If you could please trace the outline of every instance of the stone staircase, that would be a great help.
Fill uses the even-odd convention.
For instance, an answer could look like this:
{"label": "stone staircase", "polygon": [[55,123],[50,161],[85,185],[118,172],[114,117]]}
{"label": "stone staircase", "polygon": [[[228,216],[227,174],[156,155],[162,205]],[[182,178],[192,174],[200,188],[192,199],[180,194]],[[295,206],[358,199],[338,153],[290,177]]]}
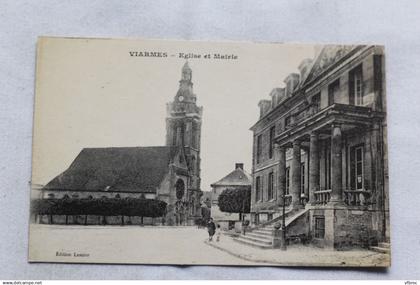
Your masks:
{"label": "stone staircase", "polygon": [[386,242],[382,242],[378,243],[378,246],[371,246],[370,249],[376,252],[389,254],[390,252],[390,243]]}
{"label": "stone staircase", "polygon": [[[244,235],[242,234],[233,239],[237,242],[250,246],[263,249],[269,249],[273,248],[272,242],[273,236],[274,226],[279,220],[281,222],[282,216],[277,218],[270,221],[266,223],[261,226],[251,229]],[[306,210],[302,209],[297,211],[290,211],[286,212],[286,227],[292,222],[306,212]]]}

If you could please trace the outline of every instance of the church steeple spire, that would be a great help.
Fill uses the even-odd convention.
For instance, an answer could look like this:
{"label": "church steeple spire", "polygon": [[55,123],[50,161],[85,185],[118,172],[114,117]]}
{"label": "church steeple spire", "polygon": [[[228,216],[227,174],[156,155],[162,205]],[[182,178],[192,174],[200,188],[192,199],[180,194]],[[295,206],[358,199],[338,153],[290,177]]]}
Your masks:
{"label": "church steeple spire", "polygon": [[201,123],[203,108],[196,105],[196,96],[193,91],[192,72],[188,62],[185,62],[182,68],[181,79],[179,82],[179,88],[175,96],[174,101],[167,104],[167,117],[166,122],[167,126],[166,143],[167,146],[174,146],[183,148],[189,171],[190,177],[188,184],[190,190],[200,190],[200,173]]}
{"label": "church steeple spire", "polygon": [[192,78],[192,70],[189,66],[188,61],[186,61],[182,69],[182,72],[181,81],[186,81],[191,82]]}
{"label": "church steeple spire", "polygon": [[182,68],[181,80],[179,81],[180,85],[179,84],[179,89],[175,97],[175,101],[177,102],[188,103],[195,103],[196,101],[196,97],[193,91],[192,74],[192,70],[189,66],[188,61],[186,61]]}

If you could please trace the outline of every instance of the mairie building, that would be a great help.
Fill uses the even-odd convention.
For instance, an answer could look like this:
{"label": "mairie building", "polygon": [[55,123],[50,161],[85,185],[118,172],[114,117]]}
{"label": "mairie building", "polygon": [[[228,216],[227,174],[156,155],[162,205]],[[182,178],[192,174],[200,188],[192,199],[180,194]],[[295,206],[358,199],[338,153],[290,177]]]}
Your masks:
{"label": "mairie building", "polygon": [[315,58],[303,60],[298,67],[299,73],[292,73],[284,79],[284,88],[274,88],[269,98],[259,101],[260,119],[252,126],[253,138],[253,153],[251,219],[255,234],[239,238],[242,242],[262,247],[272,247],[270,237],[274,224],[283,221],[282,208],[285,204],[286,238],[289,243],[295,242],[310,243],[321,247],[340,248],[359,246],[366,247],[389,242],[388,168],[387,157],[387,142],[385,72],[383,48],[378,46],[345,46],[327,45],[317,50]]}
{"label": "mairie building", "polygon": [[[162,200],[167,203],[167,214],[163,220],[166,225],[192,225],[195,220],[201,217],[200,202],[202,193],[200,189],[200,149],[202,108],[196,105],[196,96],[193,91],[192,70],[186,62],[182,69],[182,76],[178,90],[173,101],[167,104],[166,133],[166,146],[131,147],[84,148],[67,169],[41,188],[41,198],[122,198],[130,197]],[[107,217],[107,224],[119,223],[120,217]],[[100,219],[88,216],[88,224],[98,224]],[[75,217],[70,218],[70,223],[82,223],[83,217]],[[126,217],[133,225],[140,221],[139,217]],[[54,217],[55,223],[64,223],[65,217]],[[47,216],[44,221],[41,217],[41,222],[47,222]]]}

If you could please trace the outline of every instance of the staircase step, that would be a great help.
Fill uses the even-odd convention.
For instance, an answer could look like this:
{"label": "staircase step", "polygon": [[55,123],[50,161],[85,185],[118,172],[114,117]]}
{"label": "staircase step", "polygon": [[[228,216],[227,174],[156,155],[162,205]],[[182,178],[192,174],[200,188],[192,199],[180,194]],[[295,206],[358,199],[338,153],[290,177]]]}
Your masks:
{"label": "staircase step", "polygon": [[253,236],[245,235],[246,236],[240,235],[242,236],[238,236],[242,239],[247,240],[258,243],[265,244],[269,245],[272,244],[272,240],[264,238],[261,238]]}
{"label": "staircase step", "polygon": [[383,253],[390,253],[390,248],[381,247],[377,246],[371,246],[370,249],[376,252]]}
{"label": "staircase step", "polygon": [[263,227],[265,228],[259,228],[252,231],[259,231],[270,232],[270,234],[273,230],[274,229],[267,228]]}
{"label": "staircase step", "polygon": [[270,234],[271,235],[273,231],[272,229],[261,228],[259,229],[254,230],[251,232],[257,232],[266,234]]}
{"label": "staircase step", "polygon": [[244,239],[241,237],[237,237],[239,238],[234,238],[233,240],[240,243],[250,246],[263,249],[271,249],[272,247],[271,245],[263,244],[264,243],[255,242],[250,240]]}
{"label": "staircase step", "polygon": [[378,247],[386,248],[390,248],[390,243],[384,242],[380,242],[379,244],[378,242]]}
{"label": "staircase step", "polygon": [[[272,240],[272,235],[263,234],[254,232],[249,232],[248,234],[247,232],[245,236],[249,236],[259,238],[268,240]],[[243,236],[242,234],[241,236]]]}

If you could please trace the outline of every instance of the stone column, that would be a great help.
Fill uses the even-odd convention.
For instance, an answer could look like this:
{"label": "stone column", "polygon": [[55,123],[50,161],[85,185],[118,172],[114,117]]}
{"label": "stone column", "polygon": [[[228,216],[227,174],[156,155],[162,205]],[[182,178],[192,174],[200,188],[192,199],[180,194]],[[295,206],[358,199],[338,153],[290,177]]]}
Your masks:
{"label": "stone column", "polygon": [[332,189],[330,202],[340,204],[345,203],[343,202],[342,175],[342,140],[341,125],[332,125],[331,146],[331,189]]}
{"label": "stone column", "polygon": [[300,201],[301,181],[301,150],[300,141],[296,140],[293,143],[293,154],[291,166],[291,184],[290,189],[291,187],[292,203],[292,207],[297,209],[300,205]]}
{"label": "stone column", "polygon": [[365,189],[372,191],[374,189],[375,181],[374,173],[373,169],[374,163],[373,156],[376,156],[375,155],[372,151],[372,140],[371,136],[373,135],[373,131],[369,130],[368,129],[365,133],[364,156],[363,155],[364,165],[364,173],[363,177],[364,181],[363,185]]}
{"label": "stone column", "polygon": [[311,133],[310,138],[310,148],[309,171],[309,199],[308,204],[314,203],[315,201],[315,197],[314,192],[319,190],[320,188],[320,181],[319,158],[318,134],[314,133]]}
{"label": "stone column", "polygon": [[282,196],[286,189],[286,151],[285,147],[282,147],[276,144],[275,146],[278,153],[279,160],[278,165],[278,178],[277,197],[277,201],[281,201],[279,206],[283,206],[283,199],[286,198]]}

